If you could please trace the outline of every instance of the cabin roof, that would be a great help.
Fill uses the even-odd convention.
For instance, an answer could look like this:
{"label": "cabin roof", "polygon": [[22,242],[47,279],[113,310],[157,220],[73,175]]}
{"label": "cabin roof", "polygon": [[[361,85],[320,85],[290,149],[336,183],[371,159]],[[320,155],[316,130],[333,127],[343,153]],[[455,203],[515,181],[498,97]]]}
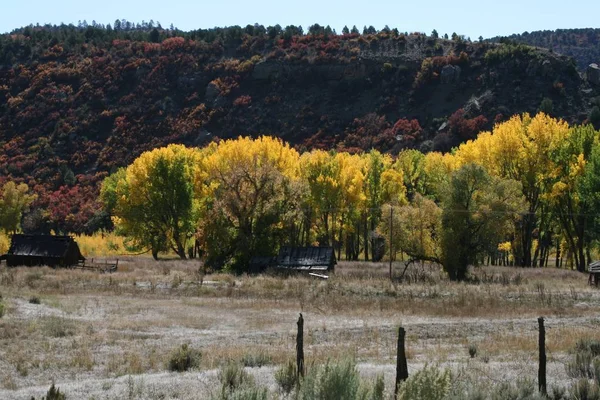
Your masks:
{"label": "cabin roof", "polygon": [[[78,254],[80,250],[72,237],[68,236],[38,235],[32,235],[16,234],[12,236],[11,245],[7,254],[9,256],[43,257],[46,258],[60,258],[65,257],[71,245],[76,246]],[[84,259],[80,253],[78,258]]]}
{"label": "cabin roof", "polygon": [[276,266],[282,268],[307,269],[319,269],[326,270],[332,267],[336,264],[334,249],[331,247],[282,247],[276,259]]}

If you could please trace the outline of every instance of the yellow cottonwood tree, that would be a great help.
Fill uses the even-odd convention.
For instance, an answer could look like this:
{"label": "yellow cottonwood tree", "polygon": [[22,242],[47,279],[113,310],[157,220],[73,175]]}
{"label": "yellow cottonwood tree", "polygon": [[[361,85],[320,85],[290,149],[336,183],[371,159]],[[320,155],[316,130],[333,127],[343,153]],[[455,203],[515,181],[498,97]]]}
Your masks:
{"label": "yellow cottonwood tree", "polygon": [[182,258],[186,258],[186,243],[195,231],[199,214],[200,199],[203,194],[201,164],[202,153],[196,149],[187,148],[182,145],[171,145],[141,154],[127,169],[119,171],[104,181],[101,191],[101,199],[111,212],[117,231],[132,239],[137,246],[150,248],[155,259],[159,252],[171,249]]}
{"label": "yellow cottonwood tree", "polygon": [[542,207],[542,196],[548,189],[549,175],[554,168],[554,162],[550,156],[569,135],[569,127],[567,123],[542,113],[532,117],[528,114],[518,115],[503,123],[496,125],[491,133],[482,133],[475,139],[459,146],[454,156],[459,166],[474,163],[484,166],[494,176],[521,182],[522,192],[528,204],[528,210],[524,213],[518,223],[518,233],[514,249],[517,265],[532,266],[533,233],[543,224],[547,223],[548,214]]}
{"label": "yellow cottonwood tree", "polygon": [[2,229],[8,233],[16,233],[20,226],[21,219],[24,212],[28,210],[37,197],[37,195],[30,193],[28,185],[23,183],[17,185],[15,182],[10,181],[5,183],[0,194],[0,229]]}
{"label": "yellow cottonwood tree", "polygon": [[253,255],[269,255],[282,243],[289,232],[289,225],[296,220],[294,213],[298,206],[299,197],[296,184],[299,179],[299,154],[287,144],[276,138],[264,136],[257,139],[243,138],[222,141],[213,148],[203,162],[206,173],[206,186],[210,188],[209,200],[205,204],[198,230],[198,236],[207,253],[208,263],[218,267],[225,266],[242,273]]}
{"label": "yellow cottonwood tree", "polygon": [[[341,169],[340,163],[344,160],[334,154],[320,150],[317,150],[303,154],[300,159],[300,171],[308,189],[305,212],[307,221],[311,221],[306,226],[312,226],[316,234],[316,240],[320,245],[329,246],[332,242],[335,229],[335,215],[340,211],[342,198]],[[306,233],[305,240],[306,244],[312,243],[310,229]]]}

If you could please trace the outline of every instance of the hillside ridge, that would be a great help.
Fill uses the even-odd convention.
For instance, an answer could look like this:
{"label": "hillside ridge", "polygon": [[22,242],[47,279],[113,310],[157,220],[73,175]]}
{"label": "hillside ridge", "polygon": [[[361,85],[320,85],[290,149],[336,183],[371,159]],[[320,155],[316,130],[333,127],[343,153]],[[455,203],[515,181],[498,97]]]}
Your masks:
{"label": "hillside ridge", "polygon": [[235,27],[183,32],[175,30],[92,26],[29,27],[0,36],[0,97],[6,100],[0,103],[0,179],[26,182],[38,195],[38,208],[51,210],[31,225],[41,224],[65,232],[93,231],[107,223],[96,202],[99,182],[109,173],[127,164],[144,151],[171,143],[201,146],[219,138],[266,135],[277,136],[301,149],[332,148],[354,152],[374,148],[394,154],[404,148],[445,151],[514,114],[541,110],[575,123],[587,120],[597,89],[582,79],[571,59],[549,51],[515,44],[472,43],[460,37],[449,40],[417,34],[406,35],[393,30],[363,34],[351,33],[336,35],[321,27],[310,26],[308,35],[295,27]]}

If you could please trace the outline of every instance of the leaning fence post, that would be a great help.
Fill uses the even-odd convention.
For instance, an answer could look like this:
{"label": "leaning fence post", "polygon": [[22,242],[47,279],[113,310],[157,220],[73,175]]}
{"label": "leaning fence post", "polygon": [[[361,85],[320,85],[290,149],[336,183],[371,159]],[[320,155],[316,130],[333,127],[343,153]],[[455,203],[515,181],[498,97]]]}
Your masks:
{"label": "leaning fence post", "polygon": [[394,394],[394,398],[396,397],[400,383],[408,378],[408,372],[406,356],[405,347],[405,330],[403,327],[399,327],[398,332],[397,355],[396,376]]}
{"label": "leaning fence post", "polygon": [[547,394],[546,371],[546,360],[545,337],[544,317],[538,317],[539,331],[539,366],[538,377],[539,389],[540,393],[545,396]]}
{"label": "leaning fence post", "polygon": [[297,322],[298,329],[297,334],[296,343],[297,361],[296,359],[297,369],[297,377],[304,377],[304,362],[303,339],[303,326],[304,322],[303,317],[301,312],[300,316]]}

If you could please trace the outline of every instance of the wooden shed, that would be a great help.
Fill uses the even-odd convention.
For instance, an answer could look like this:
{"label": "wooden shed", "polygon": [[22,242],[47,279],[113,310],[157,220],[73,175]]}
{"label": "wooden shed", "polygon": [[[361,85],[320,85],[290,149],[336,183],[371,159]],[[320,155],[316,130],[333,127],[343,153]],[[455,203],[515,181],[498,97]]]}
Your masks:
{"label": "wooden shed", "polygon": [[596,261],[591,263],[588,265],[589,276],[588,283],[597,286],[599,286],[600,280],[600,261]]}
{"label": "wooden shed", "polygon": [[3,255],[0,259],[5,259],[8,267],[19,266],[37,266],[66,267],[73,266],[85,261],[75,240],[69,236],[39,235],[32,235],[16,234],[12,236],[11,245],[7,254]]}
{"label": "wooden shed", "polygon": [[275,265],[277,268],[288,269],[312,271],[331,271],[335,269],[336,259],[333,247],[282,247],[278,255],[275,260]]}

